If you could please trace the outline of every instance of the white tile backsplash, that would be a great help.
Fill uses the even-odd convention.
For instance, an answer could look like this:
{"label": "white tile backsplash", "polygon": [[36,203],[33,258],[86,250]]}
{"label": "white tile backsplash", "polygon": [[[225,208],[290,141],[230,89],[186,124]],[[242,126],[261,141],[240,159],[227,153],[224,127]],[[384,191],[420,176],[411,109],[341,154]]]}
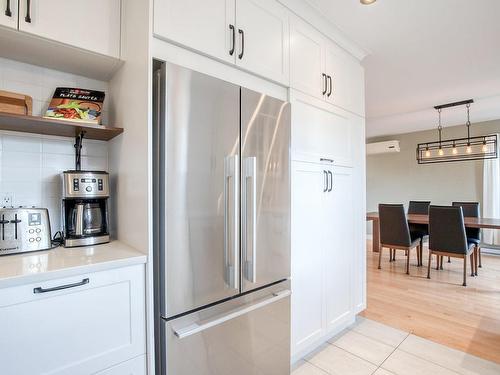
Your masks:
{"label": "white tile backsplash", "polygon": [[[53,234],[62,228],[61,216],[62,180],[60,176],[64,170],[74,169],[74,140],[69,138],[45,136],[33,134],[0,131],[0,200],[6,195],[12,196],[13,205],[17,206],[21,205],[45,207],[49,209],[52,229]],[[108,82],[99,81],[67,73],[6,59],[0,57],[0,90],[10,91],[32,96],[33,102],[33,115],[38,116],[44,115],[50,100],[56,87],[77,87],[108,92]],[[95,170],[108,170],[108,146],[106,142],[88,140],[84,140],[82,155],[82,169]],[[108,104],[109,98],[105,100],[103,114],[103,124],[107,123]]]}

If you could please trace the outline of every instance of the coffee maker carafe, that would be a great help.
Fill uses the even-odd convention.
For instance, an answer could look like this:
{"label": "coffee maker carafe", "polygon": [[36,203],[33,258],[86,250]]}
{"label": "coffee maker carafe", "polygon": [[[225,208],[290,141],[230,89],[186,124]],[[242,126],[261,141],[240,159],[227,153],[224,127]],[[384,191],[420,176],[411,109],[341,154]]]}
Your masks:
{"label": "coffee maker carafe", "polygon": [[109,223],[108,210],[109,188],[109,176],[107,172],[95,171],[75,171],[63,171],[63,228],[64,247],[86,246],[109,242]]}

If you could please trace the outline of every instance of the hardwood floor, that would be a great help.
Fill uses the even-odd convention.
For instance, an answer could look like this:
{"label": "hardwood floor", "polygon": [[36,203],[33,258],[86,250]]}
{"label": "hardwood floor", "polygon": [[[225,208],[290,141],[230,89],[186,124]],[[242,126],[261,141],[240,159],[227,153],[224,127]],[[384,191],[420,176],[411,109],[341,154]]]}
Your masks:
{"label": "hardwood floor", "polygon": [[[424,267],[416,267],[417,261],[414,251],[410,263],[410,276],[405,274],[405,259],[404,252],[399,251],[396,256],[396,262],[389,263],[389,249],[383,249],[382,269],[378,270],[378,254],[372,252],[371,243],[367,243],[367,310],[361,314],[366,317],[430,340],[500,364],[500,256],[483,254],[483,267],[479,269],[479,277],[467,277],[468,287],[462,287],[463,260],[452,259],[450,264],[444,261],[444,270],[438,271],[431,268],[431,280],[426,279],[428,253],[424,247]],[[435,256],[432,263],[435,268]]]}

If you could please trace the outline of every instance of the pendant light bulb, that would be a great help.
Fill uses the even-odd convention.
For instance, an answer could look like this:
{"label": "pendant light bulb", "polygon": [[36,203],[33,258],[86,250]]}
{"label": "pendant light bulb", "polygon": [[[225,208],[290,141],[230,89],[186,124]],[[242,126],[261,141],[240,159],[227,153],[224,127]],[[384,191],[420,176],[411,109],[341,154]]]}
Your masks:
{"label": "pendant light bulb", "polygon": [[453,155],[457,155],[458,153],[457,147],[456,147],[455,143],[453,143],[453,147],[452,152]]}
{"label": "pendant light bulb", "polygon": [[445,155],[444,154],[444,152],[442,148],[440,147],[438,151],[438,155],[441,156]]}
{"label": "pendant light bulb", "polygon": [[466,152],[469,154],[473,153],[472,152],[472,148],[469,143],[466,148]]}
{"label": "pendant light bulb", "polygon": [[483,141],[482,150],[483,153],[486,153],[488,150],[487,146],[486,141]]}
{"label": "pendant light bulb", "polygon": [[431,153],[428,147],[426,147],[425,156],[427,158],[429,158],[431,155]]}

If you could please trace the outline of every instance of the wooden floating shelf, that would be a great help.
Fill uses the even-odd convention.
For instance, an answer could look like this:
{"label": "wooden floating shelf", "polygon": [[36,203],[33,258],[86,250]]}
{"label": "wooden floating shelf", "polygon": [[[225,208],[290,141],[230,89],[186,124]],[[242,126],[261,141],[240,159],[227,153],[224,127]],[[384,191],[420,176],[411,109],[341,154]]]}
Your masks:
{"label": "wooden floating shelf", "polygon": [[86,139],[109,141],[123,132],[123,128],[110,127],[104,126],[77,122],[66,120],[56,120],[40,117],[4,113],[0,113],[0,130],[4,130],[55,136],[74,137],[78,135],[84,130]]}

